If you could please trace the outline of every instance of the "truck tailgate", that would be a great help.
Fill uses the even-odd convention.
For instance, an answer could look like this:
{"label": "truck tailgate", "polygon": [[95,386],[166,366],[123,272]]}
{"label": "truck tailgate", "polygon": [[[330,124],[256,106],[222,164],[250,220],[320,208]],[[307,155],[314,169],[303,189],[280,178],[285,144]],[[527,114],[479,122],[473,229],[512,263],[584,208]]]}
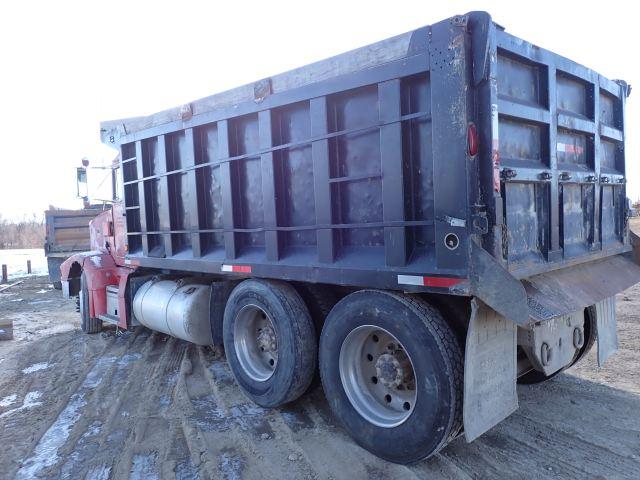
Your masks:
{"label": "truck tailgate", "polygon": [[493,109],[499,133],[494,142],[499,148],[500,186],[503,203],[503,220],[506,226],[502,241],[503,255],[511,272],[521,278],[556,268],[629,250],[626,238],[626,210],[624,144],[624,103],[629,89],[624,82],[608,80],[595,72],[567,59],[499,30],[496,34],[497,58],[497,109]]}
{"label": "truck tailgate", "polygon": [[90,250],[89,222],[103,210],[93,209],[73,210],[49,210],[45,212],[46,234],[45,253],[49,256],[55,256],[63,254],[68,255],[72,252]]}

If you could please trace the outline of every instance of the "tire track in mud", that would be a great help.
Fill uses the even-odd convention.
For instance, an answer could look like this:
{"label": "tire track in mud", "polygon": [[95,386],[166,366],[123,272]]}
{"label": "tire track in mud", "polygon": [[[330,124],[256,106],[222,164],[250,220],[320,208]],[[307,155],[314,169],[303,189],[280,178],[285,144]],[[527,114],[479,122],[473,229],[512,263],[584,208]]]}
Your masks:
{"label": "tire track in mud", "polygon": [[188,404],[190,408],[189,418],[197,431],[198,442],[193,442],[194,448],[204,451],[204,469],[211,478],[243,478],[247,476],[254,478],[282,478],[283,471],[292,478],[313,478],[313,471],[301,455],[292,452],[289,447],[282,444],[285,439],[273,425],[274,420],[273,411],[264,409],[250,402],[238,389],[226,364],[201,348],[189,348],[189,361],[192,367],[185,372],[184,379]]}
{"label": "tire track in mud", "polygon": [[538,450],[546,452],[550,469],[554,470],[558,467],[574,478],[592,476],[601,476],[605,477],[615,471],[618,475],[630,478],[637,477],[640,471],[637,460],[616,453],[609,449],[584,440],[578,435],[571,435],[554,428],[550,428],[534,419],[529,418],[520,414],[514,414],[504,428],[498,427],[504,435],[518,442],[526,442],[533,443]]}
{"label": "tire track in mud", "polygon": [[[124,352],[128,350],[129,346],[127,342],[114,340],[106,344],[100,355],[83,370],[82,380],[67,399],[65,404],[40,438],[29,456],[16,473],[16,479],[31,478],[42,473],[51,475],[66,454],[65,445],[75,443],[78,431],[92,418],[87,413],[87,408],[99,394],[100,388],[112,365],[117,362],[121,355],[119,351]],[[53,378],[58,377],[52,374]]]}
{"label": "tire track in mud", "polygon": [[[14,474],[20,467],[19,460],[27,457],[35,448],[34,443],[40,440],[51,427],[56,419],[66,408],[71,397],[80,387],[96,364],[102,353],[109,348],[110,344],[101,344],[97,353],[85,348],[82,354],[79,347],[86,341],[81,334],[76,335],[61,334],[34,342],[29,347],[29,355],[23,356],[10,375],[6,376],[1,388],[3,392],[14,391],[17,399],[10,407],[14,407],[30,397],[35,399],[32,408],[26,408],[22,411],[11,412],[9,408],[4,409],[0,423],[4,440],[8,446],[0,455],[0,461],[6,471]],[[27,374],[22,372],[23,368],[45,360],[51,367]],[[29,436],[24,436],[24,431],[34,431],[30,427],[35,424],[39,428]],[[70,348],[75,354],[70,355]],[[6,453],[8,458],[3,458]]]}
{"label": "tire track in mud", "polygon": [[149,333],[141,330],[126,335],[116,339],[115,343],[122,347],[109,353],[110,369],[103,377],[100,386],[96,389],[85,410],[82,422],[77,425],[71,440],[66,446],[66,461],[61,465],[59,474],[61,478],[78,478],[87,471],[98,477],[110,473],[112,460],[109,456],[114,456],[123,446],[118,444],[118,449],[105,455],[111,445],[109,427],[114,418],[120,413],[119,406],[119,400],[132,380],[129,376],[129,370],[143,358],[144,353],[148,348]]}
{"label": "tire track in mud", "polygon": [[[229,434],[231,424],[228,418],[228,412],[220,405],[216,389],[211,389],[205,380],[204,367],[199,361],[196,351],[197,347],[189,345],[183,358],[176,390],[174,408],[178,409],[184,413],[181,424],[185,444],[189,452],[189,457],[197,470],[199,478],[220,478],[224,475],[218,474],[218,462],[228,478],[238,477],[242,468],[242,460],[247,454],[243,445],[236,442]],[[181,465],[187,461],[186,455]]]}
{"label": "tire track in mud", "polygon": [[[275,410],[275,414],[278,419],[279,428],[287,438],[290,444],[301,450],[319,478],[339,478],[348,471],[355,478],[381,479],[386,478],[413,479],[419,478],[407,467],[386,462],[368,453],[354,443],[330,415],[328,411],[324,417],[316,407],[319,397],[324,401],[324,397],[319,386],[296,401]],[[327,436],[327,430],[332,432]]]}
{"label": "tire track in mud", "polygon": [[[219,403],[232,406],[229,410],[231,417],[241,428],[234,430],[239,441],[251,439],[250,447],[246,449],[253,455],[255,474],[247,468],[234,472],[254,479],[260,471],[267,472],[273,465],[280,466],[281,470],[273,472],[280,478],[343,478],[348,471],[351,478],[392,478],[409,479],[422,478],[424,474],[438,473],[443,478],[464,478],[462,472],[446,458],[435,459],[427,466],[415,471],[408,467],[389,463],[370,454],[356,445],[337,424],[326,407],[326,402],[320,388],[313,389],[298,400],[281,408],[266,410],[252,405],[236,385],[224,359],[207,355],[204,350],[199,350],[199,359],[202,364],[210,366],[205,370],[213,392]],[[225,418],[224,411],[216,411],[215,418]],[[274,451],[281,456],[273,462]],[[241,455],[237,466],[244,466]],[[223,425],[226,420],[219,420]]]}
{"label": "tire track in mud", "polygon": [[162,334],[144,329],[148,336],[141,351],[141,356],[127,372],[128,376],[121,393],[115,400],[103,448],[118,454],[113,464],[112,478],[160,478],[171,435],[170,418],[161,412],[161,403],[158,396],[160,392],[165,392],[170,388],[162,383],[167,367],[176,366],[175,356],[181,355],[180,349],[175,346],[181,342]]}
{"label": "tire track in mud", "polygon": [[[306,453],[290,434],[292,429],[308,428],[313,426],[311,420],[307,417],[291,413],[288,417],[283,418],[281,409],[266,409],[256,406],[240,391],[235,382],[224,357],[213,358],[200,349],[200,360],[202,364],[211,366],[206,371],[206,376],[208,381],[227,405],[232,405],[229,409],[231,416],[239,428],[235,432],[245,438],[249,437],[251,441],[252,454],[259,460],[256,466],[257,471],[265,470],[272,458],[276,467],[275,474],[281,476],[285,473],[300,478],[311,478],[316,477],[316,472]],[[246,474],[251,475],[249,467]]]}
{"label": "tire track in mud", "polygon": [[[56,390],[48,392],[48,397],[57,399],[61,409],[52,409],[42,408],[49,421],[42,423],[42,432],[33,441],[38,441],[31,449],[31,456],[24,461],[21,470],[17,473],[18,478],[42,473],[48,476],[69,478],[68,471],[57,472],[60,467],[67,467],[79,457],[88,454],[85,443],[99,431],[100,422],[96,425],[94,420],[102,416],[98,413],[93,414],[93,405],[102,397],[107,385],[112,365],[121,363],[127,359],[127,352],[131,347],[133,335],[105,340],[98,340],[99,351],[84,356],[91,361],[85,361],[76,355],[67,355],[75,360],[68,365],[57,365],[55,370],[48,372],[49,383],[56,386]],[[96,345],[96,337],[87,337],[80,332],[80,338],[85,347]],[[34,424],[34,418],[28,418],[28,424]],[[66,393],[59,392],[60,388],[66,388]],[[78,441],[80,449],[75,448]],[[88,425],[87,432],[82,431]],[[25,458],[25,454],[16,458]]]}
{"label": "tire track in mud", "polygon": [[[562,373],[551,382],[532,387],[519,387],[521,410],[471,444],[460,437],[431,459],[408,467],[391,464],[375,457],[356,445],[334,420],[320,387],[312,390],[297,401],[282,408],[267,410],[256,406],[242,394],[221,354],[141,328],[122,336],[86,336],[76,331],[33,342],[30,352],[18,358],[15,369],[3,377],[2,388],[9,394],[16,392],[16,402],[0,409],[0,414],[20,403],[26,394],[36,388],[42,392],[42,405],[0,418],[0,435],[5,449],[0,451],[1,478],[39,476],[53,479],[176,478],[180,479],[351,478],[452,478],[581,478],[599,476],[610,478],[636,478],[640,467],[640,397]],[[53,367],[23,375],[22,369],[47,360]],[[19,437],[19,430],[29,427],[30,434]],[[17,460],[24,459],[21,471]]]}
{"label": "tire track in mud", "polygon": [[[589,390],[583,388],[578,379],[570,375],[565,375],[562,382],[553,381],[541,388],[537,386],[526,387],[520,391],[521,400],[519,409],[515,414],[535,423],[540,430],[559,431],[571,438],[575,437],[597,449],[612,455],[630,458],[640,455],[640,414],[629,416],[627,412],[639,409],[638,400],[624,392],[608,392],[620,397],[617,402],[603,402],[602,397],[607,394],[602,386],[594,386]],[[593,413],[607,409],[610,413],[608,421],[603,422],[601,416]],[[545,406],[544,415],[536,415],[536,408],[543,401]],[[550,392],[555,400],[550,401],[549,396]],[[597,435],[590,434],[596,431],[601,434]],[[640,468],[636,462],[636,468]]]}

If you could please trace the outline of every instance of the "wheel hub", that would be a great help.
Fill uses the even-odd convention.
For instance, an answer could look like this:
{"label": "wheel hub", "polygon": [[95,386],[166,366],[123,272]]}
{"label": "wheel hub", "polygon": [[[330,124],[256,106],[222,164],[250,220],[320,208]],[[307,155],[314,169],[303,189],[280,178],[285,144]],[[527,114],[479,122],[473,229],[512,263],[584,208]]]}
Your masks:
{"label": "wheel hub", "polygon": [[416,382],[413,363],[403,346],[396,337],[386,330],[374,325],[362,325],[351,331],[343,341],[340,352],[339,366],[342,385],[351,404],[359,414],[372,424],[388,428],[396,426],[404,422],[413,412],[417,397]]}
{"label": "wheel hub", "polygon": [[385,353],[379,356],[375,364],[376,372],[378,378],[381,383],[388,388],[398,388],[401,384],[409,383],[412,369],[409,359],[405,353],[399,349],[391,353]]}
{"label": "wheel hub", "polygon": [[246,305],[238,313],[234,323],[234,345],[237,358],[246,375],[256,381],[266,381],[273,375],[278,361],[278,350],[277,333],[270,318],[264,310],[256,305]]}
{"label": "wheel hub", "polygon": [[260,349],[265,352],[272,352],[277,350],[276,336],[274,330],[269,326],[259,329],[257,338],[257,342]]}

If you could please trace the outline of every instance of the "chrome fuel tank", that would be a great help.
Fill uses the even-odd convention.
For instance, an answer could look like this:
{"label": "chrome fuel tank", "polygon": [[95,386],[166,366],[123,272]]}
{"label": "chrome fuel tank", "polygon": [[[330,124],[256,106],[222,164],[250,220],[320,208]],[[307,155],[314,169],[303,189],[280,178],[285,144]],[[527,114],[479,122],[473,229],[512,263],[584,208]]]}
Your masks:
{"label": "chrome fuel tank", "polygon": [[211,326],[209,319],[209,302],[211,291],[211,286],[186,282],[182,280],[150,280],[141,286],[136,293],[133,302],[133,313],[139,322],[147,327],[199,345],[208,345],[213,344]]}

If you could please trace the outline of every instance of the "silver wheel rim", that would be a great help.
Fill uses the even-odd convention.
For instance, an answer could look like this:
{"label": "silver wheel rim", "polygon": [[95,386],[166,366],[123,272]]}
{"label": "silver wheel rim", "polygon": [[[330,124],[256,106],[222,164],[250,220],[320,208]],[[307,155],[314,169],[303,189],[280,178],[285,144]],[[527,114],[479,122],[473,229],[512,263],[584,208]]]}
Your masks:
{"label": "silver wheel rim", "polygon": [[350,332],[342,343],[339,360],[339,369],[342,385],[351,404],[358,413],[369,422],[378,426],[388,428],[395,427],[407,420],[414,410],[417,395],[415,373],[411,359],[401,343],[390,333],[384,329],[373,325],[363,325]]}
{"label": "silver wheel rim", "polygon": [[245,373],[253,380],[262,382],[268,380],[273,374],[277,365],[278,349],[276,331],[270,318],[264,310],[255,305],[246,305],[238,312],[234,324],[234,344],[236,356]]}

